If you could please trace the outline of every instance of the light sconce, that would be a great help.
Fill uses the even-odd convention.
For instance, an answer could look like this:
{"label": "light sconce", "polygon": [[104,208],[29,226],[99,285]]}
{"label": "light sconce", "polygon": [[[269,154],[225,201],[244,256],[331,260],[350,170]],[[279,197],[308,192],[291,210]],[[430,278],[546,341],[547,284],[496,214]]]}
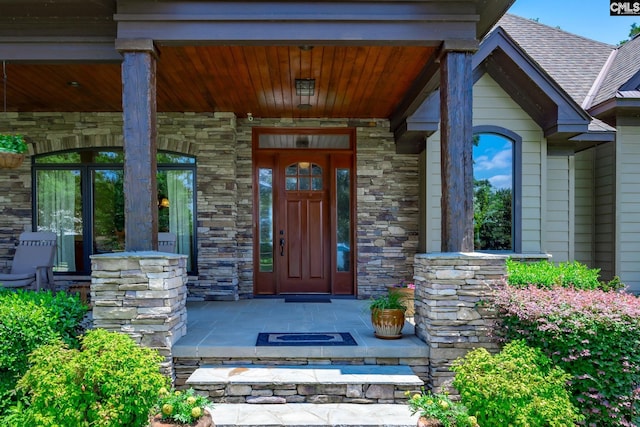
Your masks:
{"label": "light sconce", "polygon": [[308,138],[303,136],[299,136],[301,137],[296,138],[295,143],[295,148],[309,148],[310,144],[310,142]]}
{"label": "light sconce", "polygon": [[315,79],[311,78],[306,79],[295,79],[296,95],[301,96],[313,96],[315,92]]}

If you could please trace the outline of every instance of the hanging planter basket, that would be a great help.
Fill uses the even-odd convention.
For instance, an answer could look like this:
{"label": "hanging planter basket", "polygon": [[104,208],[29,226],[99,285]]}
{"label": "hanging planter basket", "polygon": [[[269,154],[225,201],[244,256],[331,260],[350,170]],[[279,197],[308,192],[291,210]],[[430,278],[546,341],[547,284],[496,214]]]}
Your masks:
{"label": "hanging planter basket", "polygon": [[27,146],[23,135],[1,134],[0,132],[0,168],[7,168],[12,169],[21,166],[24,160],[27,149]]}
{"label": "hanging planter basket", "polygon": [[20,154],[8,152],[0,151],[0,168],[4,168],[11,169],[17,168],[21,166],[24,160],[25,156],[24,154]]}

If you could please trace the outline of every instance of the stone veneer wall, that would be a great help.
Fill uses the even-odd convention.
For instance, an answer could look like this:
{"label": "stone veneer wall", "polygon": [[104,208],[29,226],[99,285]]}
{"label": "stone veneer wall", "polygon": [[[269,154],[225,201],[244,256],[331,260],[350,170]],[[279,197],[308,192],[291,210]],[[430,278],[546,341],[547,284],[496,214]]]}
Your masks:
{"label": "stone veneer wall", "polygon": [[123,252],[119,253],[94,255],[91,257],[92,267],[91,296],[93,306],[93,327],[129,334],[138,344],[158,350],[165,360],[162,366],[163,373],[174,379],[172,347],[178,339],[187,333],[187,322],[186,299],[187,291],[186,256],[156,252]]}
{"label": "stone veneer wall", "polygon": [[[364,297],[384,291],[384,286],[411,277],[418,236],[418,156],[396,154],[393,137],[387,120],[350,121],[343,119],[275,119],[237,120],[233,113],[160,113],[158,117],[158,149],[197,156],[197,193],[198,275],[189,279],[189,296],[194,299],[228,299],[249,298],[253,296],[252,165],[251,131],[253,126],[322,128],[354,126],[357,130],[357,277],[359,296]],[[120,113],[0,113],[0,130],[26,134],[30,155],[92,147],[122,147],[122,118]],[[14,170],[0,170],[0,185],[9,190],[0,195],[2,210],[0,217],[0,270],[8,267],[14,251],[15,242],[20,232],[31,229],[31,166],[28,157],[22,167]],[[58,286],[64,282],[58,278]]]}
{"label": "stone veneer wall", "polygon": [[429,345],[430,353],[429,375],[425,382],[438,391],[446,388],[451,393],[450,383],[454,376],[449,368],[454,360],[465,355],[469,350],[478,347],[484,347],[490,350],[496,350],[497,346],[487,335],[495,315],[482,304],[491,299],[492,288],[498,284],[506,274],[505,256],[476,253],[435,253],[415,255],[415,274],[416,292],[415,311],[416,335]]}

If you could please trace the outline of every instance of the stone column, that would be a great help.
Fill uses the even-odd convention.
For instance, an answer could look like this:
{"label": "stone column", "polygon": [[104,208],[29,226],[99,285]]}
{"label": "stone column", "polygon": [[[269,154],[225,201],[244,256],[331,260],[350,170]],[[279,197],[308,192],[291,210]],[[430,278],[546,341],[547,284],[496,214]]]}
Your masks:
{"label": "stone column", "polygon": [[162,366],[163,372],[174,379],[172,352],[172,346],[178,339],[186,334],[187,311],[186,310],[187,285],[186,255],[155,252],[123,252],[95,255],[91,256],[92,265],[91,297],[93,304],[93,317],[94,327],[128,334],[139,344],[158,350],[165,360]]}
{"label": "stone column", "polygon": [[505,256],[480,253],[434,253],[416,255],[414,280],[416,285],[415,317],[416,335],[429,345],[430,355],[428,379],[433,390],[440,391],[446,388],[451,394],[456,393],[449,385],[455,375],[450,370],[451,363],[456,359],[463,356],[471,349],[478,347],[484,347],[490,350],[497,350],[497,345],[493,343],[487,334],[495,315],[483,304],[491,300],[492,290],[506,274]]}

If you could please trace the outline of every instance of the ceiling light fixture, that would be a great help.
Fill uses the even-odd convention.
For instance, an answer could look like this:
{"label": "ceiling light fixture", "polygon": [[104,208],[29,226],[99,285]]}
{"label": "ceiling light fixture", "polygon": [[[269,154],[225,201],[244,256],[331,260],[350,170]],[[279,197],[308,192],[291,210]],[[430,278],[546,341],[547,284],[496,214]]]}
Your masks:
{"label": "ceiling light fixture", "polygon": [[315,92],[315,79],[311,78],[304,79],[295,79],[296,95],[301,96],[313,96]]}
{"label": "ceiling light fixture", "polygon": [[79,88],[81,86],[79,82],[77,81],[71,81],[67,82],[68,86],[76,88]]}

